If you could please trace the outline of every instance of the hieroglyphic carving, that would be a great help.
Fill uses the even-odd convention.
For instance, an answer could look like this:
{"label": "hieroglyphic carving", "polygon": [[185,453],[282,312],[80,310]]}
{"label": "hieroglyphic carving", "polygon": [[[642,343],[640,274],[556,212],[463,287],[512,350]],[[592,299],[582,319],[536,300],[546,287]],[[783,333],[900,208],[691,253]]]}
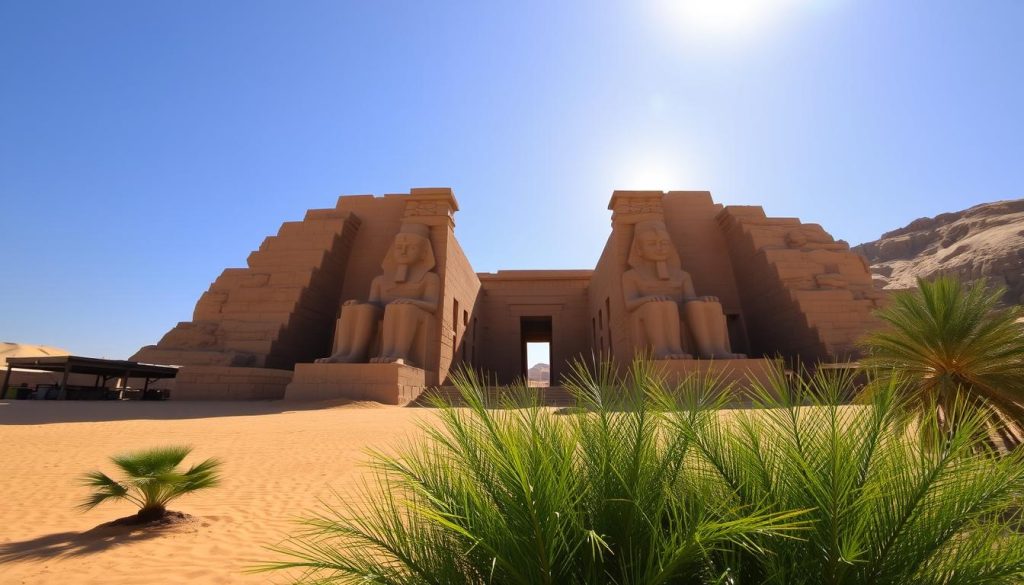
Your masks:
{"label": "hieroglyphic carving", "polygon": [[445,201],[414,201],[406,202],[404,217],[429,216],[448,216],[452,215],[452,209],[450,204]]}
{"label": "hieroglyphic carving", "polygon": [[663,210],[662,199],[660,195],[655,197],[625,199],[615,206],[615,213],[634,214],[661,213]]}
{"label": "hieroglyphic carving", "polygon": [[649,219],[654,219],[662,217],[663,211],[663,195],[659,193],[644,194],[634,193],[615,193],[610,207],[613,211],[612,222],[623,221],[627,223],[632,223]]}

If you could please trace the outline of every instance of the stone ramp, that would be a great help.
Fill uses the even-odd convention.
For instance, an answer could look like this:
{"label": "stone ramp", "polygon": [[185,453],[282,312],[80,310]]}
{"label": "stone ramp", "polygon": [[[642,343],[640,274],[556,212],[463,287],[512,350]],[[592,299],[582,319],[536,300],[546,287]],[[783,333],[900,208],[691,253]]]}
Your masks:
{"label": "stone ramp", "polygon": [[[538,405],[551,407],[567,407],[576,405],[576,399],[567,389],[561,386],[551,386],[525,389],[530,392],[536,392]],[[415,400],[408,405],[415,407],[431,407],[431,397],[437,397],[452,405],[459,406],[465,405],[460,393],[455,386],[440,386],[427,389]],[[503,399],[511,398],[511,393],[507,388],[493,387],[488,387],[486,396],[489,405],[496,408],[502,405]]]}

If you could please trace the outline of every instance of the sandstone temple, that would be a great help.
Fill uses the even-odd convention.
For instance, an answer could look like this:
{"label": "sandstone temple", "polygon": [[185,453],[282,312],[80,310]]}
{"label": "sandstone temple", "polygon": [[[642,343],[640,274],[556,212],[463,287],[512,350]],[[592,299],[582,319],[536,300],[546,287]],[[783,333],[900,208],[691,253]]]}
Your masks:
{"label": "sandstone temple", "polygon": [[309,210],[302,221],[287,222],[248,256],[245,268],[227,268],[197,302],[191,321],[179,323],[155,345],[144,347],[131,359],[142,362],[181,365],[172,397],[178,399],[323,399],[343,397],[404,405],[426,388],[445,384],[457,367],[481,370],[503,385],[525,376],[527,342],[549,342],[552,384],[557,384],[575,358],[599,356],[624,365],[640,353],[651,357],[671,375],[717,368],[732,375],[763,375],[772,356],[802,362],[843,361],[856,357],[855,340],[875,324],[872,312],[881,301],[864,258],[820,227],[791,218],[769,218],[760,207],[716,205],[708,192],[615,191],[610,199],[611,233],[594,269],[475,272],[455,236],[456,199],[450,189],[431,188],[380,197],[361,195],[339,197],[335,208]]}

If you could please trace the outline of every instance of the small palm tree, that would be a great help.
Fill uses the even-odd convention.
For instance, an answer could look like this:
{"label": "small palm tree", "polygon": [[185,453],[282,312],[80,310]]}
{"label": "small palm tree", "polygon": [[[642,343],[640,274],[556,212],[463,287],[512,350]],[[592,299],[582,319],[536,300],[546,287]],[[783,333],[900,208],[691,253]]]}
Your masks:
{"label": "small palm tree", "polygon": [[100,471],[90,472],[83,477],[83,483],[95,491],[81,504],[81,508],[88,510],[107,500],[126,500],[139,506],[137,517],[141,522],[163,518],[168,503],[186,494],[219,484],[220,460],[211,458],[191,467],[188,471],[182,472],[177,468],[192,449],[186,446],[172,446],[149,449],[129,454],[112,457],[111,461],[124,472],[124,481],[117,481]]}
{"label": "small palm tree", "polygon": [[891,305],[876,314],[890,326],[870,335],[862,342],[868,356],[863,363],[877,369],[883,378],[889,375],[904,377],[912,384],[913,400],[910,405],[920,408],[936,408],[945,427],[956,423],[949,415],[959,393],[965,394],[967,400],[984,405],[990,414],[990,428],[999,434],[1004,446],[1013,447],[1021,442],[1020,425],[1024,420],[1024,324],[1018,321],[1023,316],[1020,307],[998,308],[1004,290],[989,289],[980,281],[968,286],[951,276],[941,276],[931,281],[918,279],[918,290],[893,294]]}

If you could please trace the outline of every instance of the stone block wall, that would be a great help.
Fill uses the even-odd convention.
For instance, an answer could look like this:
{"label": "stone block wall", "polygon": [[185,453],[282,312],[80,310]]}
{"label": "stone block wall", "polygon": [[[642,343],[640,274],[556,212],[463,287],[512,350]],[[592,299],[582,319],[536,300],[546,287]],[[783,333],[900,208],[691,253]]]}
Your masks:
{"label": "stone block wall", "polygon": [[287,384],[291,381],[292,371],[262,368],[244,368],[225,366],[184,366],[177,374],[171,396],[172,400],[232,400],[279,399],[283,398]]}
{"label": "stone block wall", "polygon": [[727,243],[743,305],[752,352],[765,355],[779,353],[788,358],[807,361],[851,359],[857,356],[856,341],[867,331],[879,325],[871,313],[883,303],[884,295],[874,287],[867,264],[863,257],[850,251],[845,242],[835,240],[818,224],[804,224],[794,218],[768,218],[760,207],[730,206],[718,214],[718,222]]}
{"label": "stone block wall", "polygon": [[627,356],[635,349],[630,331],[630,322],[626,311],[621,288],[621,275],[626,266],[629,243],[621,234],[617,234],[613,231],[607,242],[592,275],[587,292],[588,317],[586,323],[590,345],[590,354],[600,359],[615,358],[620,364],[628,360]]}
{"label": "stone block wall", "polygon": [[508,384],[524,376],[524,361],[521,326],[521,317],[551,318],[550,364],[552,385],[557,385],[561,377],[566,374],[573,358],[590,356],[590,342],[587,292],[592,272],[588,270],[513,270],[480,274],[481,290],[479,305],[480,331],[480,344],[475,366],[498,377],[496,383]]}
{"label": "stone block wall", "polygon": [[473,270],[464,252],[452,233],[449,233],[445,253],[445,278],[443,282],[443,312],[440,355],[440,371],[444,373],[439,378],[439,382],[447,383],[448,375],[457,368],[464,366],[471,366],[478,350],[476,332],[478,301],[481,288],[481,281]]}
{"label": "stone block wall", "polygon": [[288,384],[284,394],[285,400],[314,401],[341,399],[373,401],[393,405],[405,405],[415,400],[425,389],[425,373],[423,369],[397,364],[297,364],[292,381]]}
{"label": "stone block wall", "polygon": [[335,210],[310,210],[302,222],[285,222],[276,235],[266,238],[259,249],[249,255],[246,268],[230,268],[224,271],[198,301],[191,322],[180,323],[163,337],[157,345],[144,347],[132,357],[136,361],[184,365],[226,366],[289,369],[298,361],[312,360],[329,352],[338,302],[353,241],[361,221],[351,213]]}
{"label": "stone block wall", "polygon": [[625,306],[622,284],[637,222],[662,220],[699,296],[717,296],[727,318],[733,351],[769,357],[779,354],[808,361],[841,359],[856,356],[856,340],[876,323],[871,313],[884,299],[874,288],[865,260],[816,225],[789,218],[767,218],[760,207],[720,206],[705,192],[616,191],[611,198],[612,230],[595,270],[501,271],[495,274],[476,274],[454,235],[454,214],[459,208],[450,189],[429,188],[380,197],[365,195],[339,197],[336,208],[309,210],[302,221],[287,222],[248,257],[247,267],[226,269],[197,302],[192,321],[179,323],[154,346],[143,347],[132,360],[185,366],[172,397],[179,399],[200,394],[203,383],[210,387],[207,397],[272,397],[283,393],[283,381],[294,367],[331,354],[340,305],[348,299],[367,300],[372,280],[382,272],[381,264],[403,222],[427,225],[440,283],[440,308],[421,334],[422,350],[414,359],[428,387],[449,382],[450,371],[463,364],[496,374],[503,384],[523,375],[522,317],[551,318],[552,379],[556,384],[572,357],[609,356],[621,365],[628,363],[641,348]]}
{"label": "stone block wall", "polygon": [[336,325],[342,303],[348,299],[367,300],[372,280],[381,273],[381,264],[403,222],[427,225],[441,284],[441,303],[435,318],[421,334],[426,353],[421,365],[429,384],[437,384],[446,378],[450,366],[461,361],[480,284],[455,237],[453,216],[458,207],[450,189],[425,189],[380,197],[361,195],[339,197],[336,208],[310,210],[302,221],[286,223],[247,258],[247,267],[226,269],[197,302],[192,321],[179,323],[154,346],[143,347],[133,358],[139,361],[193,366],[291,369],[298,363],[307,363],[331,354]]}

